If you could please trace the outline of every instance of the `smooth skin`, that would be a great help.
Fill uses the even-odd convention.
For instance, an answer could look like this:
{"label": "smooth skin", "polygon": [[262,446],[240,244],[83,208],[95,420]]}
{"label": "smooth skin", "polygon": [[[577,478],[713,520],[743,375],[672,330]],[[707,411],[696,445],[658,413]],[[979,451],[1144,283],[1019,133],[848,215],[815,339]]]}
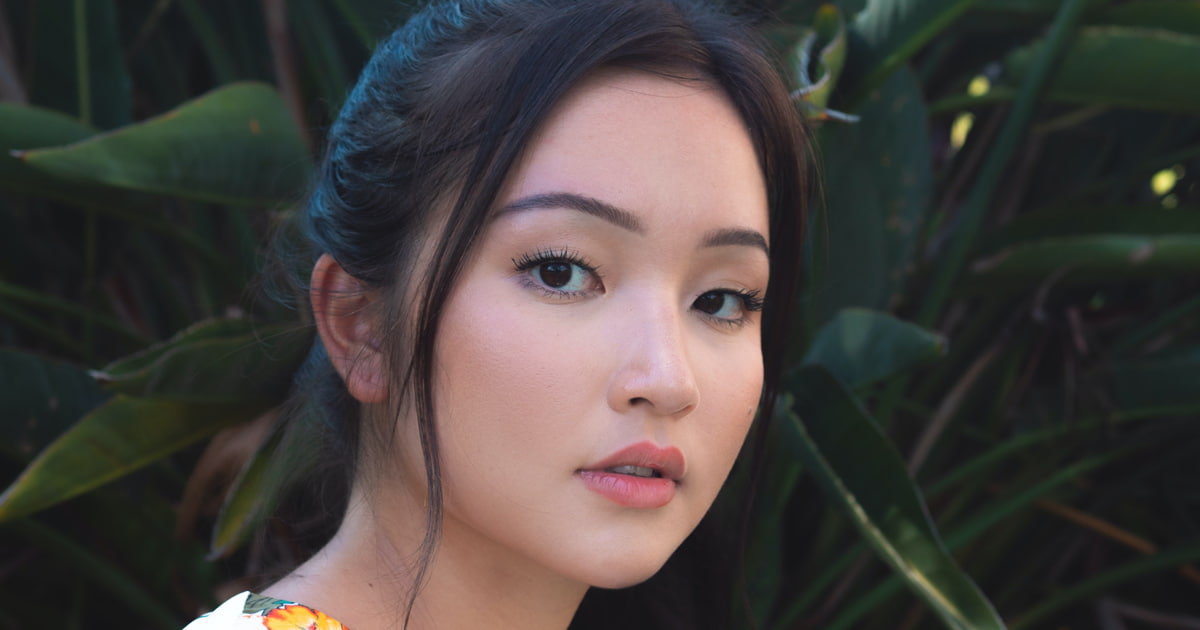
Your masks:
{"label": "smooth skin", "polygon": [[[657,571],[708,510],[730,470],[753,418],[763,384],[759,303],[768,283],[766,190],[755,153],[743,124],[725,95],[711,84],[616,70],[597,73],[569,92],[536,134],[509,181],[445,308],[436,346],[434,389],[444,475],[445,524],[428,582],[417,599],[409,629],[566,628],[588,586],[615,588],[637,584]],[[346,519],[330,545],[265,593],[311,605],[357,630],[400,627],[411,561],[424,531],[424,476],[414,420],[402,416],[389,457],[363,466],[378,472],[356,479]],[[373,297],[326,255],[314,268],[312,300],[320,336],[352,395],[364,403],[368,421],[388,421],[389,382],[368,307]],[[629,508],[588,489],[578,474],[628,445],[646,442],[683,451],[687,467],[670,502],[659,508]]]}

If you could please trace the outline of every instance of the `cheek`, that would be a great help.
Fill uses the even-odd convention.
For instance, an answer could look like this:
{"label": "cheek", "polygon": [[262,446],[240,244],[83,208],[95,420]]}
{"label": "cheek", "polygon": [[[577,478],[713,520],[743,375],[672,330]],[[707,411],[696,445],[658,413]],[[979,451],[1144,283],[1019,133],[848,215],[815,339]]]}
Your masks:
{"label": "cheek", "polygon": [[711,475],[705,474],[706,491],[715,494],[723,483],[739,452],[754,418],[761,395],[763,373],[761,351],[755,343],[727,347],[710,355],[709,368],[700,383],[703,404],[708,409],[700,409],[692,420],[699,425],[696,447],[702,447],[709,454]]}
{"label": "cheek", "polygon": [[[435,374],[436,407],[440,432],[445,436],[443,454],[449,461],[465,462],[474,469],[507,468],[515,453],[546,457],[547,445],[568,438],[572,423],[565,421],[570,410],[581,410],[589,397],[595,399],[594,383],[599,380],[587,375],[579,357],[588,355],[579,347],[587,338],[569,334],[571,328],[553,325],[524,304],[502,280],[489,283],[465,283],[448,304],[440,327]],[[447,465],[448,473],[456,467]]]}

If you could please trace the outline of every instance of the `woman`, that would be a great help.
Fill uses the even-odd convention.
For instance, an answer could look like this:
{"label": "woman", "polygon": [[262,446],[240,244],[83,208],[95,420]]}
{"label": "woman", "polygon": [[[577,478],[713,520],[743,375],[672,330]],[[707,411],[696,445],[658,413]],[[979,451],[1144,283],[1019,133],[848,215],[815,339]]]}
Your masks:
{"label": "woman", "polygon": [[694,542],[645,586],[609,596],[628,599],[606,605],[604,591],[636,585],[656,574],[703,519],[728,474],[761,403],[770,408],[782,359],[805,198],[801,124],[761,45],[733,20],[691,0],[465,0],[434,5],[415,16],[377,50],[332,128],[322,172],[303,221],[316,254],[309,293],[320,341],[298,388],[318,403],[349,495],[336,534],[312,558],[257,595],[242,594],[195,622],[190,629],[291,626],[352,628],[724,627],[731,593],[721,584],[716,597],[697,597],[715,583],[688,567],[704,567],[729,551]]}

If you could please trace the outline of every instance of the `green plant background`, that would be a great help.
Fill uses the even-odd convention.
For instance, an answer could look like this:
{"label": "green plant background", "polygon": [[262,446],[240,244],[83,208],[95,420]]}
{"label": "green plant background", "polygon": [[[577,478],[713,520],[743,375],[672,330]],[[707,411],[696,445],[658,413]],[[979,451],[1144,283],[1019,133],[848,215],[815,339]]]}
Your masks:
{"label": "green plant background", "polygon": [[[749,14],[778,16],[764,28],[815,130],[822,184],[812,215],[804,286],[784,401],[774,418],[747,551],[749,602],[759,627],[771,630],[861,628],[1200,628],[1200,169],[1200,0],[775,0],[731,4]],[[255,287],[266,236],[303,197],[316,145],[376,39],[403,21],[408,4],[374,0],[14,0],[0,5],[0,478],[10,485],[0,498],[0,628],[144,627],[173,629],[244,585],[257,570],[263,472],[278,448],[270,422],[312,334],[297,313],[263,298]],[[732,505],[747,480],[740,467],[715,509]]]}

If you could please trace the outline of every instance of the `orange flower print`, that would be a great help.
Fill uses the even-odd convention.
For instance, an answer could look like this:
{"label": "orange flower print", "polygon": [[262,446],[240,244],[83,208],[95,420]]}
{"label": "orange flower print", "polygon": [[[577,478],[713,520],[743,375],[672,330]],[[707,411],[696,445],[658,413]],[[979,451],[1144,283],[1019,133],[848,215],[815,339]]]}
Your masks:
{"label": "orange flower print", "polygon": [[263,616],[263,626],[269,630],[348,630],[335,620],[320,612],[299,604],[291,604],[270,610]]}

